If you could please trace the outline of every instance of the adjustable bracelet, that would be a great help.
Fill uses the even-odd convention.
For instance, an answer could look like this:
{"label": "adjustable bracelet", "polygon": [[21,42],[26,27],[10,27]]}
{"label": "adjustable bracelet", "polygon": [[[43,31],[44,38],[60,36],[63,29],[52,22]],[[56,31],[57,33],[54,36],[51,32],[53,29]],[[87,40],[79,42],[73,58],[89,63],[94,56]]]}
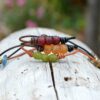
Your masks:
{"label": "adjustable bracelet", "polygon": [[[75,54],[79,52],[83,54],[88,57],[93,64],[100,68],[100,63],[98,59],[88,51],[82,47],[78,45],[71,41],[69,40],[74,39],[75,39],[75,37],[71,37],[67,38],[68,37],[51,36],[44,35],[38,36],[30,35],[26,35],[28,36],[23,36],[18,39],[21,41],[21,44],[18,45],[13,47],[9,48],[1,53],[0,54],[1,58],[0,56],[0,65],[1,63],[4,67],[7,63],[7,59],[8,60],[20,57],[25,54],[28,54],[30,58],[31,57],[32,57],[39,60],[46,62],[56,62],[61,59],[62,59],[67,56],[69,56]],[[7,57],[6,53],[13,49],[16,49],[14,48],[19,48],[13,52],[13,53],[8,56]],[[19,51],[21,50],[25,51],[24,52],[20,54],[16,55],[15,54]],[[25,49],[24,47],[32,47],[32,49],[30,50]],[[26,39],[29,38],[29,40]],[[35,49],[35,53],[34,51]]]}

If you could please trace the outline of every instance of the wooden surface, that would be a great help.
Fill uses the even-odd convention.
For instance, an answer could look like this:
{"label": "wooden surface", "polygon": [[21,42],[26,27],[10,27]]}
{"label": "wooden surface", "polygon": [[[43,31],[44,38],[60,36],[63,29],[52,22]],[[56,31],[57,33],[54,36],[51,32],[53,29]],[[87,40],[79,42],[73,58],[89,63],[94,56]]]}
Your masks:
{"label": "wooden surface", "polygon": [[[89,62],[85,56],[79,53],[76,54],[68,57],[64,59],[59,61],[59,62],[51,64],[38,61],[25,55],[17,59],[12,60],[8,62],[8,64],[4,69],[0,69],[0,100],[100,100],[100,70],[98,69]],[[21,36],[30,34],[37,35],[45,34],[50,35],[67,36],[63,34],[63,33],[48,29],[37,28],[35,29],[27,29],[20,31],[16,32],[2,41],[0,43],[0,52],[1,52],[6,49],[19,43],[18,38]],[[87,46],[77,40],[73,41],[84,47],[88,50],[90,51]]]}

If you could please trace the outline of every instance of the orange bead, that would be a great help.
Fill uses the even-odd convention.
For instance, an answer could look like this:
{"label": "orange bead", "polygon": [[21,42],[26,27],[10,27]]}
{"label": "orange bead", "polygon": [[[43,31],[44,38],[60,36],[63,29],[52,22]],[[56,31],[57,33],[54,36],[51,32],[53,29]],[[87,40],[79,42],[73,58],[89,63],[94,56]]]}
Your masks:
{"label": "orange bead", "polygon": [[66,53],[67,53],[68,49],[66,45],[62,44],[56,45],[50,44],[52,45],[45,45],[44,48],[44,53],[48,54],[53,53],[58,55],[62,54],[62,55]]}
{"label": "orange bead", "polygon": [[52,48],[52,53],[57,54],[59,54],[60,50],[59,52],[59,45],[54,45],[53,50]]}
{"label": "orange bead", "polygon": [[66,45],[62,44],[60,44],[60,54],[64,54],[67,53],[68,49]]}
{"label": "orange bead", "polygon": [[60,54],[64,54],[68,51],[67,46],[63,44],[58,44],[60,45],[54,45],[52,52],[53,53],[59,55]]}
{"label": "orange bead", "polygon": [[44,48],[44,53],[49,54],[52,52],[53,44],[49,45],[45,45]]}

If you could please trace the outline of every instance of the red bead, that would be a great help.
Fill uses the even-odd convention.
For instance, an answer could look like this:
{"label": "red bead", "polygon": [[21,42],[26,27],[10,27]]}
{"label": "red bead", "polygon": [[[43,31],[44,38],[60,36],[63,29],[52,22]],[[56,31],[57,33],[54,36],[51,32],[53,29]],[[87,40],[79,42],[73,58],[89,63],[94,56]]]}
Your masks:
{"label": "red bead", "polygon": [[38,39],[38,45],[44,46],[46,42],[45,39],[45,37],[43,36],[39,36]]}
{"label": "red bead", "polygon": [[53,39],[53,44],[59,44],[60,42],[60,38],[58,36],[54,36]]}
{"label": "red bead", "polygon": [[53,38],[49,36],[47,36],[46,39],[46,44],[48,44],[48,45],[53,43]]}

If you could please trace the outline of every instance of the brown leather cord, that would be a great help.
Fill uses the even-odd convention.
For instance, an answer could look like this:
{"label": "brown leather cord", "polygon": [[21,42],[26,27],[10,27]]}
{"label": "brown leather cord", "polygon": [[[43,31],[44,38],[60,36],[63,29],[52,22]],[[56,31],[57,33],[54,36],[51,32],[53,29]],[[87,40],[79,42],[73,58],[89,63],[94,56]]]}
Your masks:
{"label": "brown leather cord", "polygon": [[30,41],[23,40],[26,38],[38,37],[34,35],[25,35],[27,36],[22,36],[18,39],[23,43],[30,43],[31,39]]}

